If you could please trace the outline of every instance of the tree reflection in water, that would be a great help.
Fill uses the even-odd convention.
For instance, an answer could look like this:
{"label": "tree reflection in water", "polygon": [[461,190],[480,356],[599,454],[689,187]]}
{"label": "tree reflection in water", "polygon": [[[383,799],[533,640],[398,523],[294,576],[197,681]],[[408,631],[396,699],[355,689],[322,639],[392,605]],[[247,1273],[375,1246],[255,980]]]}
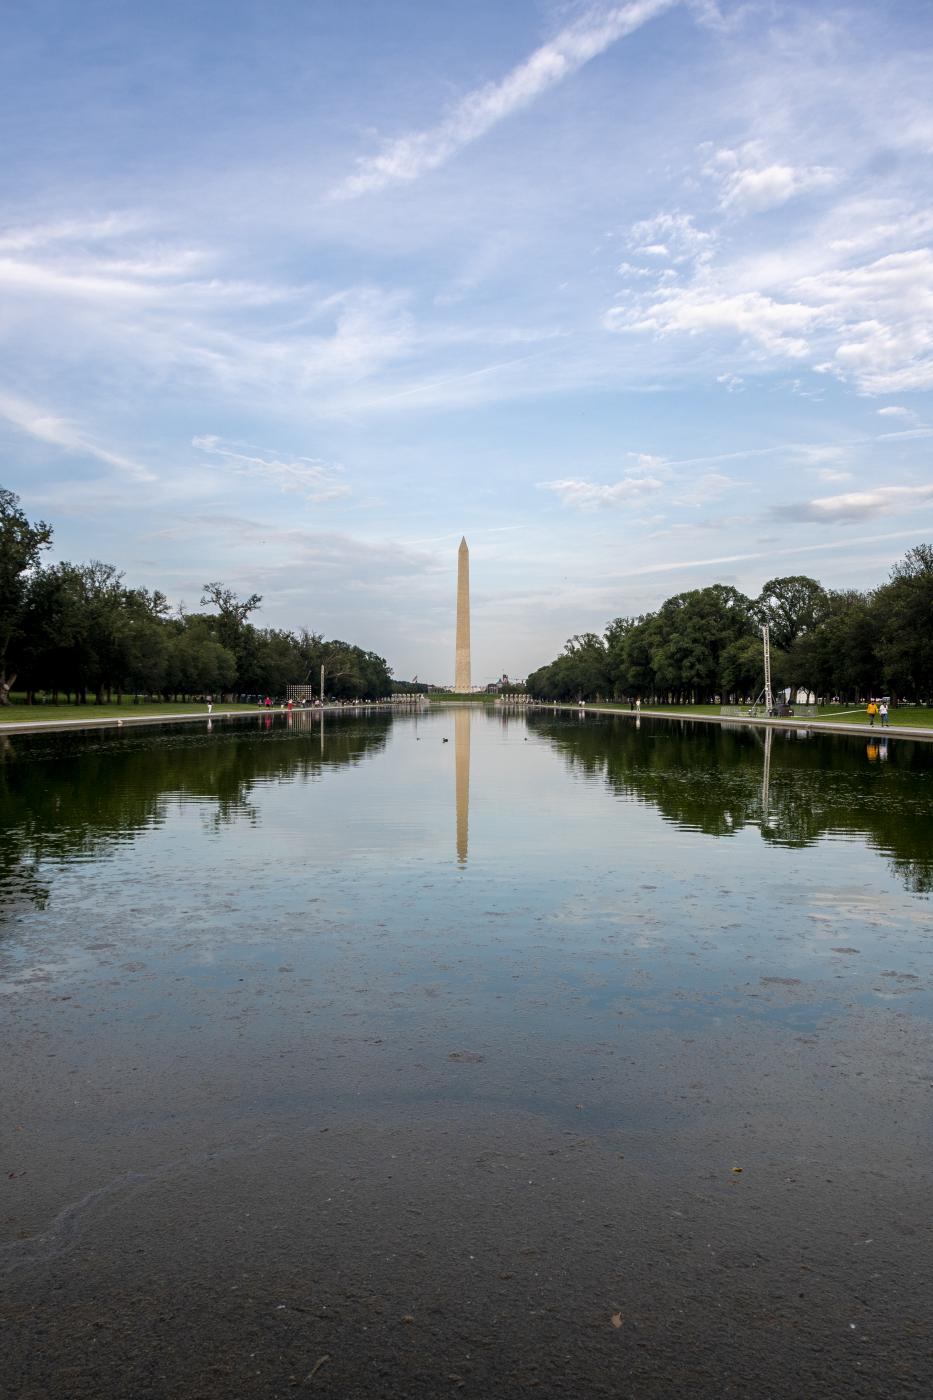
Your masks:
{"label": "tree reflection in water", "polygon": [[216,825],[256,819],[249,795],[258,783],[312,779],[324,770],[360,763],[364,756],[384,748],[393,717],[389,712],[327,717],[325,736],[321,712],[298,711],[289,716],[257,715],[255,719],[206,722],[205,727],[150,728],[4,736],[0,742],[0,914],[26,902],[41,906],[49,895],[41,874],[44,862],[98,856],[109,846],[163,822],[171,804],[194,800],[211,804],[209,820]]}
{"label": "tree reflection in water", "polygon": [[537,712],[528,716],[529,727],[563,754],[571,768],[604,780],[612,791],[650,803],[667,820],[683,828],[727,838],[747,826],[757,826],[765,842],[803,848],[831,835],[860,839],[890,858],[894,870],[910,891],[924,894],[933,890],[933,747],[907,740],[889,740],[883,762],[879,744],[866,746],[863,739],[818,735],[797,730],[761,730],[744,726],[712,725],[680,720],[639,725],[625,716],[556,717]]}

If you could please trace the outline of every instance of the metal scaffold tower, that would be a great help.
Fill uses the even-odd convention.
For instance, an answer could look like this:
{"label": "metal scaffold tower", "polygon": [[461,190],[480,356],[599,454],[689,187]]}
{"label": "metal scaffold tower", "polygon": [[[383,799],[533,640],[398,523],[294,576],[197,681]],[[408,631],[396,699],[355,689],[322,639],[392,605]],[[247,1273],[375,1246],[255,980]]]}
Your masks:
{"label": "metal scaffold tower", "polygon": [[771,684],[771,667],[769,626],[766,624],[761,627],[763,642],[764,676],[764,696],[767,713],[771,712],[773,708],[773,698]]}

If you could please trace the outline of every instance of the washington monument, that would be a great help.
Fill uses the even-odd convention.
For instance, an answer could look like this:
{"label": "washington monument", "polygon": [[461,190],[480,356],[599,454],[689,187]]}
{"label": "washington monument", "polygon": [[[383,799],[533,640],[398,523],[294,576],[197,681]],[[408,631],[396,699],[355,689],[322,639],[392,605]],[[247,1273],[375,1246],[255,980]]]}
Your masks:
{"label": "washington monument", "polygon": [[464,536],[459,545],[456,628],[456,657],[454,689],[456,693],[471,693],[471,655],[469,577],[469,550]]}

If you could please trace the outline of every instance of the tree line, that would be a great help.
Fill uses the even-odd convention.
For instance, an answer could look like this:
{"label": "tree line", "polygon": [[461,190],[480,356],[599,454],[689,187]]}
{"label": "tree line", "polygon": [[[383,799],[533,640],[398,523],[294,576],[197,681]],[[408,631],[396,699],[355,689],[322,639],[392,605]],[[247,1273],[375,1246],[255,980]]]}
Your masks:
{"label": "tree line", "polygon": [[258,593],[242,598],[218,581],[205,583],[199,612],[173,611],[162,591],[129,587],[116,567],[100,562],[43,564],[43,555],[52,543],[52,527],[43,521],[30,522],[14,493],[0,487],[0,705],[9,704],[14,685],[30,704],[41,694],[55,701],[62,696],[77,703],[111,701],[133,693],[179,700],[202,694],[279,695],[288,684],[321,684],[322,668],[326,695],[335,699],[377,698],[392,691],[391,671],[383,657],[341,640],[329,640],[305,628],[297,632],[256,627],[249,619],[263,601]]}
{"label": "tree line", "polygon": [[739,703],[759,697],[764,684],[761,626],[770,628],[773,690],[806,688],[824,699],[854,701],[881,694],[922,704],[933,700],[933,545],[921,544],[909,550],[880,587],[866,591],[829,589],[805,574],[768,579],[756,599],[722,583],[669,597],[656,612],[613,620],[602,635],[590,632],[569,638],[561,655],[527,677],[527,690],[541,700],[640,699],[659,703]]}

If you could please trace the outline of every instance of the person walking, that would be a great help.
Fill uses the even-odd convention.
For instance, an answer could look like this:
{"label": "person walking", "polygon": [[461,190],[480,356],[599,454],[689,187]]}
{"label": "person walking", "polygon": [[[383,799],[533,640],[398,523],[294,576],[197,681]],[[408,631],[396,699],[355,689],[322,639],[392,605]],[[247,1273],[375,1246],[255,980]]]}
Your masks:
{"label": "person walking", "polygon": [[879,706],[879,711],[881,727],[888,727],[889,721],[889,708],[887,702],[882,700]]}
{"label": "person walking", "polygon": [[867,707],[867,714],[870,727],[874,727],[876,717],[878,714],[878,707],[873,698],[870,700]]}
{"label": "person walking", "polygon": [[208,716],[212,715],[213,704],[213,700],[212,695],[208,695],[206,698]]}

